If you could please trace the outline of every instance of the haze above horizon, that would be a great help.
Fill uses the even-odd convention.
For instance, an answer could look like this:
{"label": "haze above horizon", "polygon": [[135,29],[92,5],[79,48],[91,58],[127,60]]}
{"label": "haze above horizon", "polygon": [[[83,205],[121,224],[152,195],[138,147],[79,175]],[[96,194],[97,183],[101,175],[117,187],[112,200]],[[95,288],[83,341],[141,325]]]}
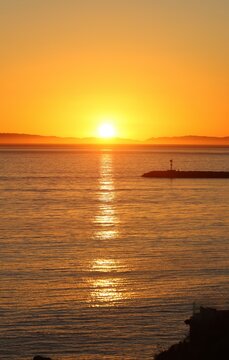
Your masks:
{"label": "haze above horizon", "polygon": [[49,0],[20,1],[16,0],[2,0],[0,4],[0,23],[2,52],[0,73],[1,81],[0,132],[27,133],[46,135],[52,134],[63,137],[96,137],[100,128],[108,130],[100,132],[101,137],[108,138],[116,137],[128,139],[144,140],[151,136],[155,137],[180,136],[184,134],[193,134],[223,137],[229,135],[229,105],[228,101],[229,59],[229,4],[226,0],[180,1],[163,0],[159,2],[144,0],[140,1],[118,0],[114,1],[96,0],[73,1]]}

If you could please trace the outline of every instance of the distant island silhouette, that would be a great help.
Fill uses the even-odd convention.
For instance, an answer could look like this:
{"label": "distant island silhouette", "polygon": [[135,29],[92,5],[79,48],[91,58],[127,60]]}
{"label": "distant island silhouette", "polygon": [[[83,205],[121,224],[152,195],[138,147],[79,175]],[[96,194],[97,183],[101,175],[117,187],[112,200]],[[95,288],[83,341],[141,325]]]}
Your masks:
{"label": "distant island silhouette", "polygon": [[116,137],[114,138],[100,138],[92,137],[84,138],[68,137],[48,136],[27,134],[13,133],[0,133],[0,145],[11,145],[22,144],[26,145],[39,144],[73,144],[129,144],[154,145],[208,145],[229,146],[229,136],[225,137],[192,136],[192,135],[183,136],[167,137],[153,137],[148,139],[144,141],[140,141],[132,139],[125,139]]}

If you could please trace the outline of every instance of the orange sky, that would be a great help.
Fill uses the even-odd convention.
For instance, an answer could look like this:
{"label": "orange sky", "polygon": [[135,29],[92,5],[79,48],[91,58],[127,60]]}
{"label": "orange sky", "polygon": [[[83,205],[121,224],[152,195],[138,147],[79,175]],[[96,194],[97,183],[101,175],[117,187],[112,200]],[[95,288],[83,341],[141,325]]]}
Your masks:
{"label": "orange sky", "polygon": [[64,0],[0,0],[1,59],[0,74],[1,79],[0,132],[11,132],[80,137],[96,136],[99,124],[105,121],[113,123],[119,136],[126,138],[144,139],[154,136],[192,135],[229,136],[229,104],[228,100],[229,60],[229,2],[225,0],[159,0]]}

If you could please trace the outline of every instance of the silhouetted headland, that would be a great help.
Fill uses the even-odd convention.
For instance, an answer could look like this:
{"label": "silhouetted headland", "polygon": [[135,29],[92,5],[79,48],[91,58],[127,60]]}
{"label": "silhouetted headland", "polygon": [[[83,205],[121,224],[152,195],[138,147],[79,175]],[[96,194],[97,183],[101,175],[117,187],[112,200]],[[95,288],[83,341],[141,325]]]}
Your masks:
{"label": "silhouetted headland", "polygon": [[191,327],[189,333],[185,340],[177,344],[173,345],[167,350],[162,352],[155,357],[155,360],[220,360],[229,359],[229,310],[218,310],[210,308],[205,308],[201,307],[199,312],[194,314],[191,318],[184,322]]}

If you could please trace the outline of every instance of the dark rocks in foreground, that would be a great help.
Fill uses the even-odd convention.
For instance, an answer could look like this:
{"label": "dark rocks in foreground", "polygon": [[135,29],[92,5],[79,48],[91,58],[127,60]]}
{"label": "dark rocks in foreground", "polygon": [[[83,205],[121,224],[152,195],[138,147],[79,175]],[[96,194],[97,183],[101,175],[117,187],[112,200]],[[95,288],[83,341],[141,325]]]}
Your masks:
{"label": "dark rocks in foreground", "polygon": [[229,310],[217,310],[210,308],[205,308],[201,307],[199,312],[195,314],[189,319],[184,322],[191,327],[189,334],[185,340],[172,346],[167,350],[162,352],[155,357],[155,360],[224,360],[229,359]]}
{"label": "dark rocks in foreground", "polygon": [[33,360],[53,360],[51,358],[38,355],[34,356]]}

